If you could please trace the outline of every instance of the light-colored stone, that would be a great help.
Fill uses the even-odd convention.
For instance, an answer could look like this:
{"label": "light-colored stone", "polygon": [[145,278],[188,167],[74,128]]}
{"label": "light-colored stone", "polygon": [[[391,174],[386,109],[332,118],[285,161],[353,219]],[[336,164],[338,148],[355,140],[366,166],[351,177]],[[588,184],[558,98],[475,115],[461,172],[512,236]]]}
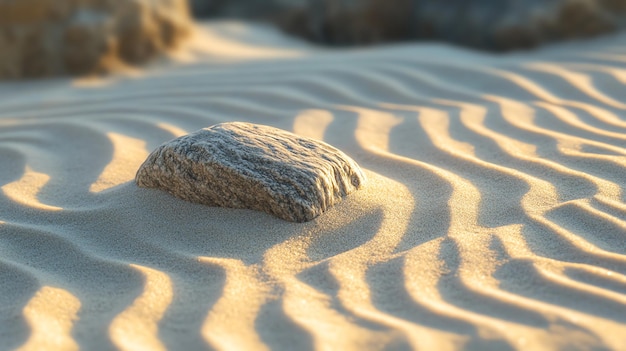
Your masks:
{"label": "light-colored stone", "polygon": [[0,0],[0,78],[13,78],[36,77],[71,74],[83,74],[104,72],[121,63],[128,64],[136,64],[146,61],[158,53],[177,44],[190,30],[191,21],[188,13],[187,0]]}
{"label": "light-colored stone", "polygon": [[239,122],[216,124],[166,143],[154,150],[137,172],[136,181],[139,186],[164,190],[184,200],[214,206],[249,209],[263,211],[289,221],[302,222],[314,219],[350,193],[364,185],[365,175],[356,163],[341,151],[323,142],[303,137],[272,127]]}

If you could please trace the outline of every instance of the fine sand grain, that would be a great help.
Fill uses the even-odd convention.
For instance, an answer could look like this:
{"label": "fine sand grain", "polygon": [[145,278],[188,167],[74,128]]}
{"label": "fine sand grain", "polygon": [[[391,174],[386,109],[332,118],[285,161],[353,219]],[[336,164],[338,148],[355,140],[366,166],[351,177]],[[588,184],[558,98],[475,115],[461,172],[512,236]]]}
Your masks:
{"label": "fine sand grain", "polygon": [[[325,51],[282,36],[267,28],[235,23],[206,24],[188,49],[155,66],[103,79],[0,83],[0,350],[269,350],[458,350],[497,350],[626,349],[626,35],[550,47],[534,52],[492,56],[438,44],[415,44],[343,51]],[[133,181],[135,172],[150,152],[166,140],[224,121],[244,121],[269,125],[322,140],[344,151],[366,170],[369,184],[314,220],[304,224],[289,223],[260,212],[209,207],[188,203],[156,190],[138,188]]]}

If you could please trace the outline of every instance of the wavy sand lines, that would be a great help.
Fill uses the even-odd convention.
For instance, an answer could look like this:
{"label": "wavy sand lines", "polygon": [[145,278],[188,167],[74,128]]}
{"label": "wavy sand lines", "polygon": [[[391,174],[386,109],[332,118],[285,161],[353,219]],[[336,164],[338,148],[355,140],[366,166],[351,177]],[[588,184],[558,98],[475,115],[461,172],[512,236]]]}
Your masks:
{"label": "wavy sand lines", "polygon": [[[623,47],[626,37],[618,36],[607,41],[496,57],[435,44],[413,44],[342,51],[307,49],[306,55],[254,58],[228,64],[207,57],[147,70],[134,77],[110,77],[89,85],[67,81],[0,85],[0,303],[0,349],[34,348],[107,350],[164,349],[250,349],[375,350],[392,349],[491,350],[514,349],[623,348],[626,318],[626,116],[622,100],[626,79],[615,47]],[[236,120],[272,125],[326,141],[349,154],[365,168],[371,183],[309,224],[286,223],[263,213],[201,206],[133,185],[134,172],[149,152],[167,140],[216,123]],[[584,51],[591,48],[599,53],[591,59]]]}
{"label": "wavy sand lines", "polygon": [[79,300],[69,292],[59,288],[43,286],[28,303],[24,308],[24,315],[31,328],[31,334],[28,340],[18,350],[22,351],[39,350],[78,350],[79,348],[71,335],[72,326],[77,317],[77,313],[81,305]]}
{"label": "wavy sand lines", "polygon": [[132,172],[147,158],[148,153],[145,149],[145,141],[135,139],[116,133],[107,133],[110,139],[114,150],[112,157],[112,162],[107,165],[102,172],[97,180],[91,184],[89,190],[93,192],[98,192],[103,191],[124,183],[134,178],[135,172]]}
{"label": "wavy sand lines", "polygon": [[48,182],[50,178],[47,174],[34,171],[34,170],[27,166],[22,177],[19,180],[3,185],[1,189],[3,193],[9,200],[27,207],[34,208],[46,211],[59,211],[63,208],[56,206],[48,205],[40,202],[37,196],[40,191]]}
{"label": "wavy sand lines", "polygon": [[267,285],[260,281],[254,267],[246,267],[243,263],[236,260],[231,260],[201,257],[199,261],[222,266],[226,273],[226,281],[223,294],[209,313],[202,327],[202,333],[206,340],[218,350],[243,349],[251,349],[264,350],[268,349],[255,330],[254,322],[260,308],[268,299],[270,290]]}
{"label": "wavy sand lines", "polygon": [[145,279],[145,283],[143,291],[141,295],[137,297],[133,304],[113,319],[109,327],[109,333],[114,344],[121,350],[127,351],[150,350],[156,350],[160,351],[166,349],[159,339],[158,332],[158,323],[162,317],[166,309],[172,301],[173,295],[172,283],[167,275],[153,269],[136,265],[130,265],[134,268],[141,272]]}

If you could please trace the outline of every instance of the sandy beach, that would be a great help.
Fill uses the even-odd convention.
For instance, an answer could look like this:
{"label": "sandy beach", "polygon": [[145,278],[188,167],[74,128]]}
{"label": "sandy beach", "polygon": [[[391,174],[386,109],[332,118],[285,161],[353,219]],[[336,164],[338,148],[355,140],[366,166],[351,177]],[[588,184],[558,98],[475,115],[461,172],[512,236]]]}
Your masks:
{"label": "sandy beach", "polygon": [[[190,43],[166,59],[106,77],[0,82],[0,350],[626,350],[626,34],[552,45],[537,50],[496,55],[435,43],[412,43],[355,49],[324,49],[290,38],[268,27],[239,22],[205,22]],[[152,150],[168,140],[226,120],[268,125],[327,142],[348,154],[367,172],[368,184],[316,219],[302,224],[286,222],[261,212],[210,207],[189,203],[157,190],[138,188],[134,181],[136,171]]]}

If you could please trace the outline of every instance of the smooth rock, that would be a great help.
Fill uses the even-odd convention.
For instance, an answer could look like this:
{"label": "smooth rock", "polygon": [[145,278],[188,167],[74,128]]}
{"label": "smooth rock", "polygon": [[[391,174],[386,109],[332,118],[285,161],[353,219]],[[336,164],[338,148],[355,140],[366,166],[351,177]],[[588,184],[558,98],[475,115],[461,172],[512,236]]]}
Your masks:
{"label": "smooth rock", "polygon": [[263,211],[288,221],[303,222],[311,220],[330,208],[348,194],[360,188],[365,183],[365,176],[355,161],[339,150],[323,142],[267,126],[238,122],[217,124],[165,143],[152,152],[136,173],[136,183],[141,187],[161,189],[184,200],[207,205]]}
{"label": "smooth rock", "polygon": [[190,32],[191,20],[189,16],[187,0],[0,0],[0,78],[28,78],[71,74],[76,75],[106,72],[119,65],[141,63],[175,45]]}

